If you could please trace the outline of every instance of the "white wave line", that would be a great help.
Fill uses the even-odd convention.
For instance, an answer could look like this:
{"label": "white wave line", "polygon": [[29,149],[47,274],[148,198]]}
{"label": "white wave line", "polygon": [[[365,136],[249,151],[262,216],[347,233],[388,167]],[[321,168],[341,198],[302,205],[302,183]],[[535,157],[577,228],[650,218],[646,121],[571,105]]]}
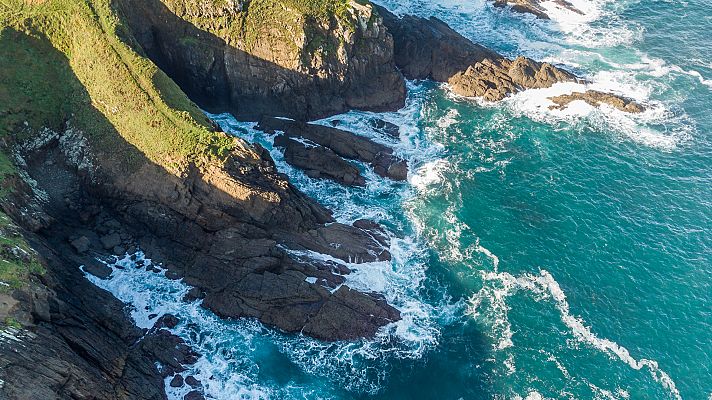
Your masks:
{"label": "white wave line", "polygon": [[656,361],[647,359],[643,359],[637,360],[631,356],[628,350],[615,342],[608,339],[602,339],[598,337],[586,326],[581,318],[572,315],[565,294],[549,272],[541,269],[539,277],[531,276],[533,280],[547,290],[554,300],[557,308],[561,314],[561,318],[565,325],[571,330],[575,337],[581,341],[588,343],[600,350],[609,354],[615,354],[619,359],[627,364],[632,368],[636,370],[640,370],[646,366],[649,370],[654,380],[660,383],[673,395],[675,399],[681,399],[681,396],[674,382],[668,374],[661,369]]}

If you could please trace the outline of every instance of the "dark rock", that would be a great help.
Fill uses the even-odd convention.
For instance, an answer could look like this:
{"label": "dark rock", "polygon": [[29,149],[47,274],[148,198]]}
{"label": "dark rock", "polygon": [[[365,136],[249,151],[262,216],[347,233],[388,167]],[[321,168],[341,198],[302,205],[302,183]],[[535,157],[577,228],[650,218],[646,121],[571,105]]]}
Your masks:
{"label": "dark rock", "polygon": [[170,383],[170,386],[175,388],[182,387],[184,383],[184,380],[182,376],[177,374],[171,379]]}
{"label": "dark rock", "polygon": [[194,388],[199,387],[201,384],[201,382],[193,376],[191,375],[190,375],[185,378],[185,383]]}
{"label": "dark rock", "polygon": [[258,125],[258,129],[269,131],[279,131],[291,138],[302,138],[331,150],[338,156],[348,159],[357,160],[370,164],[377,174],[396,180],[404,180],[407,176],[407,162],[393,155],[393,150],[386,146],[375,142],[365,137],[343,130],[325,126],[274,118],[263,118]]}
{"label": "dark rock", "polygon": [[78,253],[84,253],[88,251],[91,243],[90,239],[85,236],[81,236],[81,237],[71,241],[71,244]]}
{"label": "dark rock", "polygon": [[188,291],[184,297],[183,296],[183,301],[188,303],[193,301],[202,299],[205,297],[205,293],[198,288],[197,287],[193,287],[188,290]]}
{"label": "dark rock", "polygon": [[154,328],[158,329],[163,328],[173,329],[177,326],[179,322],[178,318],[171,314],[166,314],[161,316],[154,325]]}
{"label": "dark rock", "polygon": [[119,234],[117,233],[112,233],[101,237],[100,240],[104,249],[109,250],[113,249],[115,247],[120,245],[121,243],[121,239]]}
{"label": "dark rock", "polygon": [[86,264],[83,268],[86,272],[91,274],[101,279],[108,279],[112,272],[112,269],[106,265],[102,263],[96,262],[91,262]]}
{"label": "dark rock", "polygon": [[572,74],[545,63],[539,63],[523,57],[511,60],[496,53],[467,39],[452,29],[445,22],[433,17],[427,19],[411,16],[397,17],[382,7],[378,7],[385,24],[394,37],[395,55],[396,63],[407,78],[414,79],[423,79],[430,78],[440,82],[447,82],[455,93],[469,97],[482,97],[491,101],[501,100],[508,95],[527,88],[543,88],[562,81],[577,81],[576,77]]}
{"label": "dark rock", "polygon": [[205,397],[198,391],[194,390],[188,393],[184,396],[184,400],[205,400]]}
{"label": "dark rock", "polygon": [[145,336],[138,344],[144,352],[163,365],[164,369],[162,372],[165,377],[170,376],[185,370],[185,365],[189,365],[193,364],[198,360],[199,354],[196,353],[179,338],[164,329],[160,329]]}
{"label": "dark rock", "polygon": [[[233,38],[226,32],[238,32],[244,20],[234,7],[214,5],[203,7],[188,3],[177,15],[158,0],[119,0],[118,4],[141,47],[192,99],[205,108],[214,111],[229,111],[239,118],[253,120],[265,115],[283,115],[305,120],[311,120],[355,109],[365,109],[377,111],[395,110],[403,106],[405,98],[405,81],[393,63],[393,42],[371,5],[352,6],[349,12],[358,23],[338,21],[338,15],[325,23],[303,17],[285,17],[284,13],[264,14],[268,18],[278,18],[272,22],[275,27],[289,25],[289,35],[279,29],[264,29],[259,40],[249,45]],[[195,20],[209,20],[222,14],[226,26],[208,31],[196,27]],[[295,25],[288,18],[302,18],[302,23]],[[324,44],[315,48],[309,47],[317,40]]]}
{"label": "dark rock", "polygon": [[181,279],[181,275],[177,272],[173,270],[170,269],[165,272],[166,279],[167,278],[173,280],[177,280]]}
{"label": "dark rock", "polygon": [[120,256],[122,256],[126,254],[126,249],[122,246],[115,246],[112,251],[113,251],[113,254]]}
{"label": "dark rock", "polygon": [[350,340],[360,337],[372,337],[380,327],[388,323],[394,322],[400,319],[399,311],[389,306],[382,299],[376,299],[352,290],[346,286],[342,286],[321,308],[317,314],[308,321],[303,330],[305,334],[318,338],[329,339]]}
{"label": "dark rock", "polygon": [[284,154],[285,161],[298,168],[306,170],[307,175],[313,178],[326,178],[350,186],[365,186],[366,183],[358,168],[349,163],[337,155],[330,149],[317,145],[308,145],[281,135],[274,140],[274,145],[285,149]]}
{"label": "dark rock", "polygon": [[[494,6],[500,7],[511,6],[511,9],[516,12],[534,14],[537,18],[546,19],[550,19],[550,18],[545,9],[541,4],[541,0],[494,0]],[[554,0],[555,4],[570,11],[583,15],[584,13],[578,9],[570,2],[565,0]]]}
{"label": "dark rock", "polygon": [[395,138],[400,138],[400,127],[397,125],[381,119],[377,118],[373,118],[369,120],[369,124],[376,130],[389,136]]}
{"label": "dark rock", "polygon": [[[286,235],[287,240],[285,242],[289,248],[304,248],[318,253],[327,254],[347,262],[358,263],[381,261],[387,261],[391,259],[390,253],[384,248],[388,246],[387,240],[381,241],[368,232],[353,226],[335,223],[298,235]],[[336,242],[340,245],[335,246]]]}

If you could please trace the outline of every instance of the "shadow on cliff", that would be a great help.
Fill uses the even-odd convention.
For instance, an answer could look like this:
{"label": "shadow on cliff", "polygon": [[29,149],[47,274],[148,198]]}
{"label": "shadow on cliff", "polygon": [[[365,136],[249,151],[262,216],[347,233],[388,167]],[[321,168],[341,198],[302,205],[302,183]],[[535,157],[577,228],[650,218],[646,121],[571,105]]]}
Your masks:
{"label": "shadow on cliff", "polygon": [[[88,392],[107,399],[114,398],[114,386],[125,390],[139,398],[160,398],[163,382],[148,359],[132,355],[126,363],[129,345],[142,334],[129,323],[121,311],[123,306],[108,293],[96,287],[85,279],[77,266],[95,264],[94,253],[79,255],[68,242],[79,235],[86,235],[94,244],[99,246],[101,231],[97,231],[96,218],[121,220],[128,215],[131,225],[152,226],[157,231],[152,233],[137,231],[152,240],[148,247],[163,248],[166,253],[175,250],[174,254],[162,254],[168,259],[180,259],[194,270],[181,272],[202,279],[217,279],[224,285],[227,276],[236,281],[235,271],[192,265],[196,254],[185,249],[212,245],[196,223],[181,217],[167,205],[180,208],[182,192],[174,198],[174,186],[185,184],[183,180],[148,159],[139,149],[127,142],[99,110],[93,106],[90,95],[73,72],[68,60],[47,41],[15,31],[10,35],[1,35],[0,49],[4,48],[2,41],[25,42],[53,55],[56,77],[65,81],[71,93],[71,101],[86,106],[84,114],[90,114],[95,122],[94,128],[115,145],[105,150],[115,160],[125,159],[141,166],[151,174],[133,172],[130,168],[110,167],[115,175],[106,177],[105,185],[114,189],[97,188],[79,171],[67,164],[58,140],[51,141],[28,159],[28,171],[50,198],[46,210],[58,222],[41,230],[33,246],[49,261],[48,275],[44,278],[69,307],[47,317],[52,324],[55,318],[70,321],[52,328],[65,344],[48,339],[49,344],[42,344],[59,356],[50,360],[38,348],[34,354],[38,359],[26,358],[17,363],[29,363],[27,369],[15,368],[6,381],[5,389],[26,387],[35,392],[19,394],[16,398],[52,398],[54,393],[66,393],[68,397],[81,397]],[[465,354],[454,354],[447,350],[452,344],[463,341],[462,333],[453,330],[443,338],[440,351],[421,365],[402,362],[392,380],[409,384],[408,394],[418,395],[425,385],[412,385],[413,380],[432,383],[428,390],[434,390],[442,383],[426,380],[430,369],[447,370],[453,357],[459,356],[461,362]],[[198,184],[202,177],[188,178],[189,191],[204,198],[216,195],[231,197],[230,193],[207,182]],[[38,377],[22,375],[23,371],[31,371],[35,364],[43,371],[59,364],[66,372],[55,382],[52,377],[59,376],[50,371]],[[115,180],[122,179],[121,174],[128,174],[124,178],[133,182],[134,193],[118,192]],[[231,251],[241,245],[252,251],[252,242],[236,242],[230,238]],[[139,197],[141,189],[155,193],[156,198],[150,199]],[[73,123],[70,119],[50,128],[60,131]],[[83,366],[86,370],[67,369],[66,362]],[[467,345],[477,347],[478,352],[486,347],[478,343]],[[218,220],[226,216],[203,214]],[[261,269],[273,268],[267,264],[257,266]],[[465,332],[465,337],[477,336],[471,332]],[[254,203],[248,202],[242,208],[252,207]],[[31,72],[32,64],[22,67]],[[165,219],[150,219],[159,214]],[[175,215],[175,219],[165,218],[167,214]],[[42,388],[48,388],[46,392],[38,392]],[[294,221],[280,216],[283,221]],[[176,238],[183,241],[179,244],[175,243]]]}
{"label": "shadow on cliff", "polygon": [[[21,340],[0,342],[0,359],[4,367],[0,369],[0,398],[14,399],[89,398],[121,399],[126,397],[159,400],[164,398],[164,382],[155,364],[156,359],[140,339],[150,337],[136,327],[124,312],[124,305],[109,293],[97,287],[84,278],[79,266],[98,266],[93,254],[78,255],[68,243],[69,237],[80,224],[79,204],[88,204],[80,188],[82,178],[59,157],[59,144],[56,138],[28,156],[26,169],[48,195],[41,207],[33,207],[33,189],[23,180],[11,175],[3,184],[10,190],[0,203],[0,207],[23,229],[23,236],[40,257],[46,270],[41,276],[34,276],[12,295],[20,302],[13,312],[14,319],[31,330],[32,334],[17,333]],[[42,117],[48,128],[59,131],[66,128],[66,120],[34,109],[44,105],[49,95],[67,103],[78,100],[85,104],[89,112],[98,115],[81,83],[73,74],[67,58],[42,35],[33,36],[5,27],[0,36],[0,54],[13,54],[14,70],[0,79],[0,91],[15,97],[0,113],[2,117]],[[27,83],[43,74],[43,79],[59,79],[66,92],[52,94],[53,84],[45,94],[38,94],[33,90],[46,84],[44,80],[34,82],[38,87]],[[107,135],[119,135],[107,121],[99,119],[98,129],[106,130]],[[18,138],[2,138],[6,145]],[[53,218],[41,218],[38,214],[49,215]],[[142,155],[134,148],[137,158]],[[19,53],[8,50],[20,49]]]}
{"label": "shadow on cliff", "polygon": [[[113,6],[121,17],[129,34],[122,35],[128,45],[140,54],[145,54],[175,81],[193,101],[210,112],[229,112],[239,119],[256,121],[265,116],[283,116],[301,120],[312,120],[356,109],[365,109],[373,111],[393,111],[403,106],[405,99],[405,82],[393,64],[368,62],[366,67],[374,70],[356,73],[356,78],[347,74],[345,82],[335,77],[321,77],[315,73],[304,73],[255,56],[228,43],[223,39],[198,27],[174,14],[161,0],[114,0]],[[289,57],[288,48],[275,46],[271,50],[283,57]],[[376,60],[384,55],[368,55]],[[349,64],[348,69],[352,70],[354,66]]]}

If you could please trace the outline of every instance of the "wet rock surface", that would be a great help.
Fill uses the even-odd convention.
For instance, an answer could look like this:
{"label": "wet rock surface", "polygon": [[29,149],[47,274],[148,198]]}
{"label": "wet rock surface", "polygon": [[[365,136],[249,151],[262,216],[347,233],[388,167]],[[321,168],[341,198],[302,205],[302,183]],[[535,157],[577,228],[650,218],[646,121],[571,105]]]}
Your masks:
{"label": "wet rock surface", "polygon": [[284,149],[284,155],[285,161],[291,165],[304,170],[309,177],[330,179],[345,185],[352,186],[365,186],[366,182],[359,169],[334,153],[331,149],[315,144],[311,144],[288,138],[283,135],[278,135],[274,141],[274,145]]}
{"label": "wet rock surface", "polygon": [[[525,57],[518,57],[512,60],[473,42],[459,34],[442,21],[433,17],[427,19],[406,15],[399,18],[382,7],[377,7],[389,32],[393,35],[396,64],[408,79],[432,79],[436,81],[447,83],[454,93],[467,97],[480,97],[490,101],[498,101],[525,89],[534,89],[547,88],[559,82],[572,82],[585,83],[582,79],[571,73],[548,63],[541,63]],[[614,94],[605,94],[605,102],[600,94],[580,97],[595,105],[607,103],[628,112],[637,112],[635,106],[628,106],[629,100]],[[519,3],[539,7],[537,0],[523,0]],[[570,4],[564,0],[557,0],[557,4],[562,7],[571,8]]]}
{"label": "wet rock surface", "polygon": [[[393,154],[393,149],[367,138],[348,131],[326,126],[277,118],[263,118],[258,125],[257,128],[268,133],[282,132],[287,137],[298,140],[305,139],[310,143],[330,150],[332,152],[311,151],[317,159],[319,155],[324,155],[325,160],[321,164],[330,165],[331,152],[346,159],[361,161],[370,165],[376,174],[398,181],[407,179],[408,168],[407,162]],[[317,168],[309,168],[308,163],[303,163],[299,168],[307,170]],[[395,126],[387,126],[384,120],[383,129],[389,128],[393,130]],[[335,171],[338,175],[342,167]],[[335,168],[341,167],[333,162]],[[281,144],[285,141],[280,139]]]}
{"label": "wet rock surface", "polygon": [[[494,0],[494,6],[501,7],[511,6],[511,9],[516,12],[532,14],[541,19],[550,19],[549,15],[546,13],[546,9],[541,5],[541,0]],[[558,7],[583,15],[583,12],[578,9],[571,3],[565,0],[553,0],[553,3]]]}
{"label": "wet rock surface", "polygon": [[555,103],[549,108],[556,109],[563,109],[569,106],[569,104],[575,101],[583,101],[595,107],[606,104],[619,110],[630,113],[640,113],[646,110],[644,107],[631,99],[620,96],[593,90],[589,90],[585,92],[575,92],[570,94],[566,94],[549,98]]}

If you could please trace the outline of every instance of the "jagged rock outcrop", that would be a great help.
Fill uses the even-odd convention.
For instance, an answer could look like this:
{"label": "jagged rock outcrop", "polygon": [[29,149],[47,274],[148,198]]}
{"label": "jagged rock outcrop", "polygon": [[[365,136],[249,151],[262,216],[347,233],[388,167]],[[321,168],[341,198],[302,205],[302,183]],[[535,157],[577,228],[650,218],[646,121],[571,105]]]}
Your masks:
{"label": "jagged rock outcrop", "polygon": [[[327,1],[300,9],[298,3],[276,0],[255,0],[241,3],[227,2],[172,0],[119,0],[118,4],[141,48],[197,102],[212,111],[228,111],[241,119],[256,120],[265,115],[281,115],[303,120],[309,120],[354,109],[375,110],[390,110],[400,108],[405,100],[405,82],[393,63],[393,40],[372,7],[355,2]],[[311,9],[317,7],[324,7],[322,14]]]}
{"label": "jagged rock outcrop", "polygon": [[[467,97],[480,97],[490,101],[499,101],[510,95],[526,89],[534,89],[547,88],[559,82],[572,82],[585,83],[585,81],[572,73],[547,63],[543,63],[521,56],[513,60],[505,57],[473,42],[453,30],[445,23],[434,17],[427,19],[406,15],[399,18],[382,7],[376,6],[388,30],[393,34],[396,64],[408,79],[432,79],[436,81],[448,83],[451,90],[456,94]],[[576,98],[586,101],[593,105],[606,103],[627,112],[637,112],[642,107],[619,95],[592,91],[582,95],[559,96],[558,101],[566,104]],[[562,0],[558,6],[567,7],[571,5]]]}
{"label": "jagged rock outcrop", "polygon": [[[341,129],[315,124],[306,123],[279,118],[267,117],[260,121],[257,128],[269,133],[281,132],[288,137],[299,140],[305,139],[313,144],[327,149],[339,156],[348,159],[361,161],[370,164],[376,174],[398,181],[403,181],[407,179],[408,167],[406,161],[394,155],[391,148],[367,138]],[[322,165],[328,160],[331,153],[320,152],[325,155],[323,161],[313,160],[312,163]],[[316,168],[312,168],[305,162],[295,166],[309,171]],[[338,168],[339,176],[346,168]],[[387,126],[384,122],[383,127]]]}
{"label": "jagged rock outcrop", "polygon": [[284,149],[284,160],[291,165],[304,170],[309,177],[320,179],[324,178],[333,180],[342,184],[350,186],[365,186],[366,182],[359,169],[334,153],[331,149],[318,145],[314,145],[279,135],[274,139],[274,145]]}
{"label": "jagged rock outcrop", "polygon": [[570,94],[566,94],[550,98],[554,104],[549,108],[556,109],[562,109],[567,107],[571,102],[581,100],[595,107],[606,104],[619,110],[630,113],[641,113],[646,109],[634,100],[620,96],[593,90],[589,90],[585,92],[575,92]]}
{"label": "jagged rock outcrop", "polygon": [[[232,318],[249,317],[289,332],[302,332],[324,340],[351,340],[374,335],[379,328],[401,317],[382,297],[349,289],[343,277],[351,271],[342,263],[308,257],[315,250],[337,259],[358,263],[389,259],[387,238],[375,234],[375,227],[336,224],[328,211],[291,185],[262,148],[211,130],[211,123],[162,71],[141,55],[135,37],[108,0],[65,1],[49,0],[28,5],[24,0],[8,0],[13,13],[0,20],[0,67],[4,74],[0,82],[0,157],[4,167],[0,173],[1,209],[25,230],[25,237],[46,262],[46,272],[30,271],[9,295],[0,296],[0,315],[15,318],[3,322],[21,341],[0,341],[0,397],[14,399],[55,398],[164,399],[163,380],[197,357],[172,336],[159,328],[148,335],[133,327],[120,302],[85,279],[78,266],[102,279],[111,272],[95,258],[140,249],[166,266],[169,279],[181,278],[196,289],[189,294],[219,315]],[[402,77],[395,71],[395,99],[402,98]]]}
{"label": "jagged rock outcrop", "polygon": [[[550,19],[550,18],[545,9],[541,4],[541,0],[494,0],[494,5],[497,7],[503,7],[510,6],[513,11],[532,14],[541,19]],[[578,14],[583,14],[583,12],[581,11],[568,1],[564,0],[553,0],[553,2],[556,6]]]}
{"label": "jagged rock outcrop", "polygon": [[[6,399],[41,400],[52,398],[153,399],[166,399],[163,378],[173,371],[180,371],[196,360],[196,356],[180,339],[161,329],[148,333],[136,328],[124,309],[124,305],[110,294],[98,288],[85,279],[77,266],[101,264],[91,255],[76,255],[66,241],[67,227],[61,224],[54,223],[41,227],[39,234],[23,230],[23,235],[31,245],[45,269],[41,277],[34,277],[25,285],[10,293],[15,303],[4,313],[16,326],[0,326],[0,397]],[[5,325],[6,318],[0,324]]]}
{"label": "jagged rock outcrop", "polygon": [[459,72],[452,77],[448,81],[453,92],[466,97],[481,97],[489,101],[498,101],[503,99],[507,96],[523,89],[547,88],[558,82],[575,81],[576,77],[572,74],[557,68],[547,63],[540,63],[524,57],[519,57],[513,60],[503,58],[496,61],[486,59],[468,67],[464,72]]}
{"label": "jagged rock outcrop", "polygon": [[396,64],[408,79],[431,79],[441,82],[447,82],[455,93],[469,97],[482,97],[491,101],[496,101],[524,89],[550,87],[553,83],[578,80],[573,74],[546,63],[540,63],[524,57],[511,60],[467,39],[455,31],[442,21],[434,17],[427,19],[407,15],[399,18],[382,7],[377,7],[379,14],[383,17],[384,23],[393,36],[394,40]]}

